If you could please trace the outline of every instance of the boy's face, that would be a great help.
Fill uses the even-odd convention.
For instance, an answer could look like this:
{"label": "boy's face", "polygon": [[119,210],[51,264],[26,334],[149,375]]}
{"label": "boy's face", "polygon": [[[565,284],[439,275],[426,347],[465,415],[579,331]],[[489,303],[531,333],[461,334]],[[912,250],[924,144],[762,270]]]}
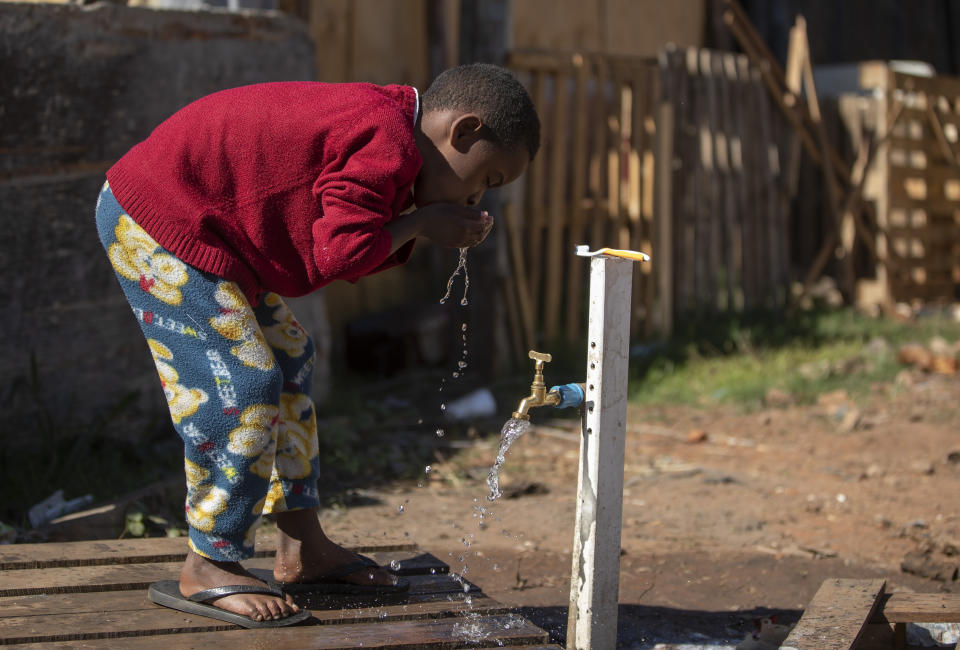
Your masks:
{"label": "boy's face", "polygon": [[418,206],[441,202],[469,205],[477,205],[486,190],[505,185],[515,180],[525,171],[529,161],[529,155],[523,146],[505,150],[488,139],[485,127],[477,116],[472,114],[455,114],[450,111],[440,111],[423,115],[421,129],[430,141],[418,140],[423,161],[423,166],[415,182],[414,197]]}

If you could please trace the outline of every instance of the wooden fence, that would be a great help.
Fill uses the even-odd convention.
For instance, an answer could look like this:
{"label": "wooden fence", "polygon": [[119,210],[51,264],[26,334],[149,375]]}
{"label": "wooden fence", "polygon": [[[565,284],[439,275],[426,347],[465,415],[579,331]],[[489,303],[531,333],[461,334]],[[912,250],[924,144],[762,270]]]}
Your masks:
{"label": "wooden fence", "polygon": [[594,55],[515,52],[508,63],[530,90],[542,120],[543,148],[506,208],[515,287],[509,303],[526,345],[534,345],[537,332],[547,341],[578,342],[585,322],[586,261],[572,256],[575,244],[637,249],[652,254],[653,263],[635,265],[631,333],[670,332],[676,317],[784,304],[787,280],[786,209],[779,190],[779,153],[775,143],[784,130],[756,73],[742,56],[692,48],[665,50],[659,59]]}

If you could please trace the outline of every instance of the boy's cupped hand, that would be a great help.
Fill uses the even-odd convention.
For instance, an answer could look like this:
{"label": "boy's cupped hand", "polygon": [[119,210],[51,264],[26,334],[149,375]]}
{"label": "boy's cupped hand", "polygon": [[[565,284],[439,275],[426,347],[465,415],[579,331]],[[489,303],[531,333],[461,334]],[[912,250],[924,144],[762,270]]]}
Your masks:
{"label": "boy's cupped hand", "polygon": [[421,222],[420,234],[433,240],[442,246],[459,248],[476,246],[484,240],[494,225],[494,218],[488,213],[472,207],[449,203],[437,203],[424,206],[415,211]]}

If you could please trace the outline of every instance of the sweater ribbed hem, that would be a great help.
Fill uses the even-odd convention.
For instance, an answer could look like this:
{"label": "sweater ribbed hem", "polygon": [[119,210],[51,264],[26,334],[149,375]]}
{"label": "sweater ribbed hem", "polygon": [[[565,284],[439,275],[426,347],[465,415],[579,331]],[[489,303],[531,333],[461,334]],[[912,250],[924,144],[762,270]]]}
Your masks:
{"label": "sweater ribbed hem", "polygon": [[226,250],[214,247],[197,240],[189,233],[185,233],[158,211],[157,207],[149,205],[136,194],[128,176],[119,163],[109,169],[106,175],[115,198],[128,215],[165,249],[180,260],[200,270],[237,283],[252,305],[258,304],[260,294],[265,290],[245,264]]}

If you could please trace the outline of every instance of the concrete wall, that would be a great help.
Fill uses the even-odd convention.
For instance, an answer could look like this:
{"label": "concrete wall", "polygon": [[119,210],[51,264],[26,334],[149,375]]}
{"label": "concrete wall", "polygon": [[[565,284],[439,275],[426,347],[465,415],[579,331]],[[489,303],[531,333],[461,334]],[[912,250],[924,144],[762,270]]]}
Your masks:
{"label": "concrete wall", "polygon": [[[150,10],[103,3],[85,6],[0,3],[0,279],[0,434],[29,436],[51,427],[85,429],[133,390],[141,396],[113,417],[107,428],[121,435],[136,436],[166,409],[149,353],[97,238],[93,217],[96,197],[107,167],[167,116],[191,100],[220,89],[269,80],[308,80],[314,78],[314,46],[301,22],[286,15]],[[294,309],[310,328],[327,331],[322,296],[299,301]]]}

